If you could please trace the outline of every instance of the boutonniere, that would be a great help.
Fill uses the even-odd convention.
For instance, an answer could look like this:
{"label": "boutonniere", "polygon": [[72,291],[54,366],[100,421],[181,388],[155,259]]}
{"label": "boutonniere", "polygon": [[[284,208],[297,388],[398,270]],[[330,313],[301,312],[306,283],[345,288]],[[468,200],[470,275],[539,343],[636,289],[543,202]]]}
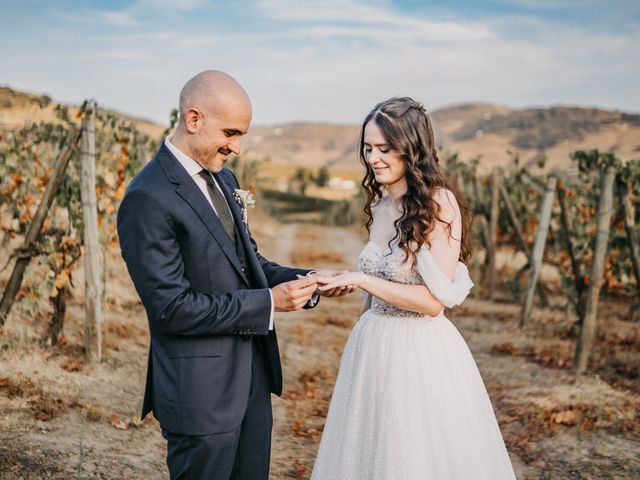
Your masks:
{"label": "boutonniere", "polygon": [[233,194],[234,198],[242,208],[243,223],[248,226],[248,208],[255,208],[255,200],[253,196],[249,191],[241,189],[235,189]]}

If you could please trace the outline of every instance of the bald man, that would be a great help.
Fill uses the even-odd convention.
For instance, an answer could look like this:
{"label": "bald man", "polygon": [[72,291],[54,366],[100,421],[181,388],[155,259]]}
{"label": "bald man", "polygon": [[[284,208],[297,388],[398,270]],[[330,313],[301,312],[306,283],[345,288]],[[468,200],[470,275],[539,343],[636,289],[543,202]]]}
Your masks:
{"label": "bald man", "polygon": [[181,90],[179,103],[180,119],[173,137],[166,139],[153,160],[138,173],[129,186],[118,213],[118,230],[122,254],[134,284],[147,312],[151,341],[142,417],[153,411],[167,440],[167,464],[172,479],[268,479],[272,418],[270,394],[282,392],[282,375],[273,318],[274,311],[294,311],[308,304],[316,289],[316,281],[309,271],[284,267],[263,258],[242,219],[242,210],[232,193],[240,187],[234,174],[224,166],[230,154],[240,152],[240,139],[248,130],[252,115],[251,102],[242,87],[229,75],[216,71],[205,71],[190,79]]}

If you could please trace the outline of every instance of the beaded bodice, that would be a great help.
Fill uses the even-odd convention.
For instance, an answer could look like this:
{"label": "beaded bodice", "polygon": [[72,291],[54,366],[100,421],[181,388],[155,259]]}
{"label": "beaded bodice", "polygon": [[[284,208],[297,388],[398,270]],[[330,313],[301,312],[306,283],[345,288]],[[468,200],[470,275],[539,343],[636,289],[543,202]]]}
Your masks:
{"label": "beaded bodice", "polygon": [[[417,285],[424,284],[422,278],[416,268],[416,262],[405,262],[405,254],[403,250],[394,244],[391,249],[387,248],[383,252],[377,244],[369,242],[362,251],[359,257],[359,268],[363,273],[374,276],[397,283],[412,285]],[[375,313],[391,316],[402,317],[407,317],[424,316],[419,313],[401,309],[382,300],[376,297],[372,297],[371,302],[371,310]]]}

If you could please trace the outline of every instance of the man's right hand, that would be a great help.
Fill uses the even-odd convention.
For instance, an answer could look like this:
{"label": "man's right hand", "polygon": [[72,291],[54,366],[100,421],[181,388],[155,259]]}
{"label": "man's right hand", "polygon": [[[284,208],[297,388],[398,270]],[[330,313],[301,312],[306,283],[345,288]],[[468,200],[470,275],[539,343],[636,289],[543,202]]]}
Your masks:
{"label": "man's right hand", "polygon": [[294,311],[303,307],[308,301],[317,289],[317,282],[314,277],[310,276],[277,285],[271,289],[275,311],[282,312]]}

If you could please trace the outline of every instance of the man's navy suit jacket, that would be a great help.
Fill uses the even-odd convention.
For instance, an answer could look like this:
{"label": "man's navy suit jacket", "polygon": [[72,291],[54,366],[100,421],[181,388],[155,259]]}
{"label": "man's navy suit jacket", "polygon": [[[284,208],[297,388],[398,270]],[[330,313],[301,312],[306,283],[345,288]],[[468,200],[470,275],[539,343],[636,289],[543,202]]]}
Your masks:
{"label": "man's navy suit jacket", "polygon": [[242,220],[241,209],[232,194],[238,183],[232,172],[226,168],[214,175],[224,194],[234,217],[237,241],[234,245],[205,196],[179,162],[163,144],[155,158],[138,173],[129,186],[118,212],[118,231],[122,254],[136,289],[145,307],[149,323],[151,342],[142,417],[152,411],[164,429],[176,434],[203,435],[230,431],[240,426],[248,403],[252,371],[253,337],[264,360],[272,392],[279,395],[282,390],[282,374],[275,330],[268,331],[271,308],[269,288],[308,271],[283,267],[262,257]]}

